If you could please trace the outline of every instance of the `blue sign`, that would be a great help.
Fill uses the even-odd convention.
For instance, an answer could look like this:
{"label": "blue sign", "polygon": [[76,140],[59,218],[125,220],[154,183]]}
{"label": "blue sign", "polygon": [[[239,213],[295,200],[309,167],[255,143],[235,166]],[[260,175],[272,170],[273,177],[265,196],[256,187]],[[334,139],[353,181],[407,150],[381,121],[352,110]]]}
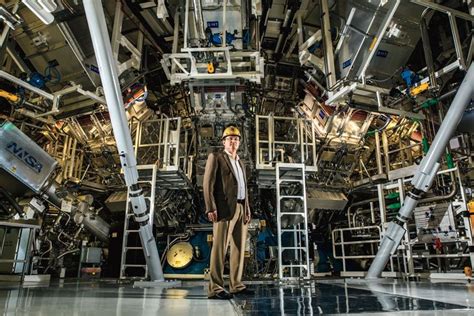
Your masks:
{"label": "blue sign", "polygon": [[12,141],[7,145],[6,149],[13,154],[27,165],[36,172],[40,173],[43,167],[41,163],[39,163],[37,159],[27,152],[24,148],[20,147],[17,143]]}
{"label": "blue sign", "polygon": [[387,58],[388,53],[389,52],[385,50],[381,50],[381,49],[377,51],[376,56],[385,58],[386,56]]}
{"label": "blue sign", "polygon": [[219,22],[217,21],[208,21],[207,24],[208,27],[211,28],[218,28],[219,26]]}
{"label": "blue sign", "polygon": [[99,68],[98,67],[94,65],[90,65],[90,69],[94,72],[98,74],[99,74]]}
{"label": "blue sign", "polygon": [[344,63],[343,61],[342,68],[344,69],[350,66],[352,62],[351,59],[346,60]]}
{"label": "blue sign", "polygon": [[320,118],[323,119],[325,118],[325,113],[321,110],[320,109],[319,114]]}

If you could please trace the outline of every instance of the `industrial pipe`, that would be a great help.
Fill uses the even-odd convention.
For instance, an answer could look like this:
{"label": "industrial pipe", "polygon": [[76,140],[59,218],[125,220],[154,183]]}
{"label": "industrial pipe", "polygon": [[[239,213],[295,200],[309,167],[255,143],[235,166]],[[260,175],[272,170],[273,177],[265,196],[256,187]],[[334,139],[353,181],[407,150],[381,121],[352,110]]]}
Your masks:
{"label": "industrial pipe", "polygon": [[455,179],[454,173],[451,173],[451,189],[449,193],[445,195],[442,195],[438,196],[438,195],[421,199],[419,202],[420,203],[431,203],[446,200],[448,200],[452,198],[456,195],[457,191],[457,187]]}
{"label": "industrial pipe", "polygon": [[54,120],[49,118],[37,117],[37,113],[28,110],[24,108],[20,108],[15,110],[15,112],[16,112],[23,115],[35,120],[43,123],[49,125],[54,125],[55,123],[55,121]]}
{"label": "industrial pipe", "polygon": [[351,214],[351,210],[355,207],[371,203],[372,202],[377,202],[378,200],[378,198],[372,198],[370,199],[364,200],[351,204],[348,208],[346,212],[349,224],[349,229],[351,226],[350,218]]}
{"label": "industrial pipe", "polygon": [[390,223],[382,241],[378,252],[373,262],[370,267],[366,278],[376,278],[380,277],[390,257],[397,249],[405,233],[403,226],[410,218],[422,195],[429,190],[437,173],[440,164],[438,162],[445,150],[447,144],[461,119],[465,109],[474,96],[474,64],[471,64],[465,77],[445,117],[427,154],[423,159],[412,181],[414,187],[406,196],[404,203],[397,216],[396,220]]}
{"label": "industrial pipe", "polygon": [[[83,224],[87,231],[88,231],[94,235],[102,241],[107,242],[109,238],[110,225],[106,222],[101,217],[96,215],[89,207],[92,203],[80,202],[79,205],[73,208],[73,213],[76,224],[80,225]],[[48,201],[55,205],[60,209],[63,201],[62,197],[58,196],[57,192],[59,185],[57,182],[53,181],[50,185],[47,185],[47,188],[42,192],[48,197]],[[69,192],[69,199],[73,199]]]}
{"label": "industrial pipe", "polygon": [[83,201],[74,209],[74,221],[78,224],[82,224],[86,229],[97,237],[102,241],[107,242],[109,238],[110,225],[104,221],[101,217],[97,216],[94,211],[89,208],[90,205],[91,204]]}
{"label": "industrial pipe", "polygon": [[50,100],[54,100],[54,96],[51,94],[35,87],[28,83],[12,75],[11,75],[4,71],[0,70],[0,78],[2,78],[14,83],[27,89],[41,96]]}
{"label": "industrial pipe", "polygon": [[[205,35],[203,18],[202,11],[201,0],[193,0],[194,17],[196,29],[198,34],[197,34],[199,39],[201,40],[205,40],[206,39],[206,35]],[[224,41],[225,39],[225,33],[224,35]]]}
{"label": "industrial pipe", "polygon": [[92,0],[84,0],[83,3],[95,53],[98,64],[112,126],[118,150],[126,184],[128,188],[129,196],[128,198],[135,216],[135,220],[139,225],[139,233],[150,277],[152,281],[164,281],[163,273],[155,239],[153,235],[151,223],[149,217],[148,209],[142,189],[138,185],[138,178],[137,163],[134,154],[134,150],[125,111],[123,105],[122,94],[118,78],[117,69],[117,62],[111,57],[113,56],[109,37],[102,5],[102,1]]}
{"label": "industrial pipe", "polygon": [[16,103],[20,100],[20,97],[15,94],[8,92],[4,90],[0,90],[0,97],[2,97],[8,100],[9,102]]}

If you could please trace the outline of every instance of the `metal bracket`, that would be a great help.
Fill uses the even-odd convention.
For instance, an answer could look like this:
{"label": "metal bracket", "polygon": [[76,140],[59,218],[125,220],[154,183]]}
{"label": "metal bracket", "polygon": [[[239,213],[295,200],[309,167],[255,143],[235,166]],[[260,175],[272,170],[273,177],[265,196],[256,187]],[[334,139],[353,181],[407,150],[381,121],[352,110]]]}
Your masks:
{"label": "metal bracket", "polygon": [[165,19],[170,16],[169,15],[168,12],[166,8],[165,1],[163,0],[158,0],[157,9],[157,17],[160,19]]}

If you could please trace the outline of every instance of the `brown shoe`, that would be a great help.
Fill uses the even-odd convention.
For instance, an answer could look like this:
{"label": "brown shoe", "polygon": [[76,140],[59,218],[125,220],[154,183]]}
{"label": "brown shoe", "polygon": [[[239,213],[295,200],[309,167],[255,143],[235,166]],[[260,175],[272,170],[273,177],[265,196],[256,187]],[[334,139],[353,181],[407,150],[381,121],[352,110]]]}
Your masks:
{"label": "brown shoe", "polygon": [[232,293],[232,294],[237,295],[247,295],[251,296],[255,294],[255,292],[246,288],[243,289],[237,292]]}
{"label": "brown shoe", "polygon": [[232,294],[225,291],[222,291],[215,294],[207,298],[210,299],[215,299],[224,300],[228,300],[232,298],[233,298],[233,296]]}

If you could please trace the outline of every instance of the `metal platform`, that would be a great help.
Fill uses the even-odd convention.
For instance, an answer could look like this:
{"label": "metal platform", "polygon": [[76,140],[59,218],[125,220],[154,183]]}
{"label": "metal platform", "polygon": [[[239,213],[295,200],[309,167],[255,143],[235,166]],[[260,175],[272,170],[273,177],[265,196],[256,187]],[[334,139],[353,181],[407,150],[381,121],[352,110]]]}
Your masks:
{"label": "metal platform", "polygon": [[[259,188],[276,188],[276,169],[259,169],[261,170],[257,170],[257,183]],[[301,173],[300,171],[290,170],[285,170],[283,175],[280,175],[285,177],[285,179],[290,180],[301,181]]]}
{"label": "metal platform", "polygon": [[[179,190],[187,189],[191,188],[192,184],[186,174],[181,170],[175,168],[168,170],[162,170],[158,169],[156,175],[156,185],[158,189]],[[136,167],[138,167],[139,177],[145,181],[151,180],[152,176],[152,172],[150,166],[154,165],[140,165]]]}

